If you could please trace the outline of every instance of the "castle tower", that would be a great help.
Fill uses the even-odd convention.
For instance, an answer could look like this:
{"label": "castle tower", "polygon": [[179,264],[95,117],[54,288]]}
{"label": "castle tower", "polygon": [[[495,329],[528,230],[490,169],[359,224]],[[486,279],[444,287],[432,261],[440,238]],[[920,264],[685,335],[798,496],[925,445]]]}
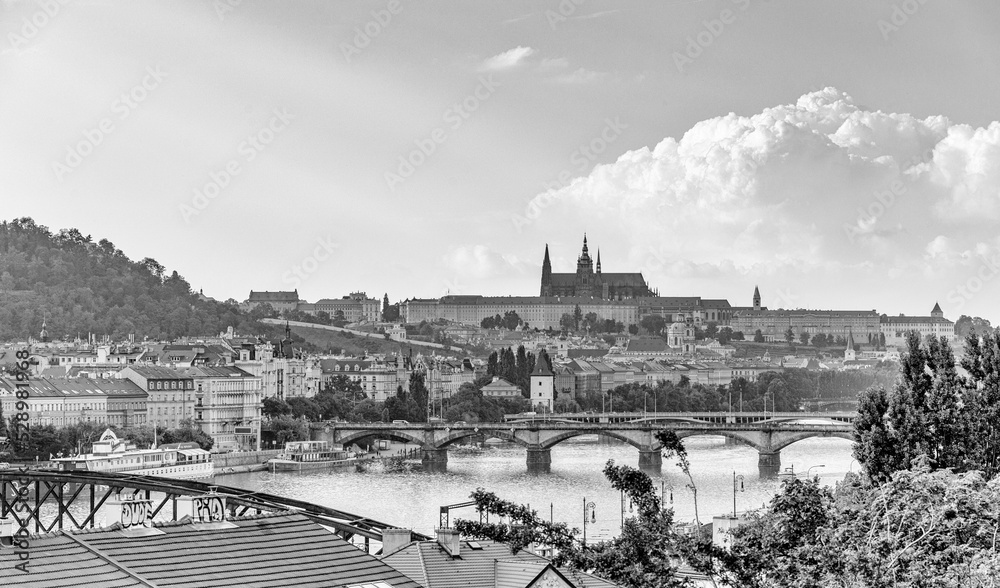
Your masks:
{"label": "castle tower", "polygon": [[549,367],[550,362],[547,352],[542,348],[536,358],[534,369],[530,376],[530,401],[532,406],[544,405],[550,413],[553,408],[555,398],[554,385],[554,374]]}
{"label": "castle tower", "polygon": [[540,296],[552,296],[551,286],[552,276],[552,271],[548,247],[546,243],[542,267],[541,286]]}
{"label": "castle tower", "polygon": [[852,361],[856,360],[855,341],[853,337],[853,333],[851,329],[849,329],[846,348],[844,357],[845,361]]}
{"label": "castle tower", "polygon": [[592,296],[592,277],[594,273],[593,261],[589,254],[587,239],[586,234],[584,236],[582,251],[577,263],[576,284],[576,296]]}
{"label": "castle tower", "polygon": [[931,312],[931,317],[939,318],[943,318],[943,312],[938,303],[936,302]]}
{"label": "castle tower", "polygon": [[598,249],[597,257],[596,262],[596,274],[599,275],[601,274],[601,265],[600,250]]}
{"label": "castle tower", "polygon": [[757,311],[761,310],[761,298],[759,290],[756,285],[753,296],[753,310]]}

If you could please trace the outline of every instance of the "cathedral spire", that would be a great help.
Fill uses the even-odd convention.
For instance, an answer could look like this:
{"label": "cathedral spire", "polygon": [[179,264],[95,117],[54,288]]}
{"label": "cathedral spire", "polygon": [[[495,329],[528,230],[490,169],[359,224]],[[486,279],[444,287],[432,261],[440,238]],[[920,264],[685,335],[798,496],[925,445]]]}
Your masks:
{"label": "cathedral spire", "polygon": [[601,264],[600,249],[598,249],[596,261],[596,273],[599,274],[601,273]]}
{"label": "cathedral spire", "polygon": [[582,254],[585,256],[589,255],[588,248],[587,238],[586,233],[584,234]]}

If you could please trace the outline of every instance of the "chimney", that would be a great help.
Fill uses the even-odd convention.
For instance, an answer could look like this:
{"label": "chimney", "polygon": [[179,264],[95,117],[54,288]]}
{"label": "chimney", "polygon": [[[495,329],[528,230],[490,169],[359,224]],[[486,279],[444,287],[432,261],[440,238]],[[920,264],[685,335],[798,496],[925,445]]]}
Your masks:
{"label": "chimney", "polygon": [[460,536],[457,530],[449,528],[439,528],[437,531],[437,541],[446,552],[453,557],[457,557],[460,556]]}
{"label": "chimney", "polygon": [[387,528],[382,530],[382,544],[383,542],[382,553],[383,557],[397,551],[411,542],[411,538],[412,534],[410,529],[400,528]]}

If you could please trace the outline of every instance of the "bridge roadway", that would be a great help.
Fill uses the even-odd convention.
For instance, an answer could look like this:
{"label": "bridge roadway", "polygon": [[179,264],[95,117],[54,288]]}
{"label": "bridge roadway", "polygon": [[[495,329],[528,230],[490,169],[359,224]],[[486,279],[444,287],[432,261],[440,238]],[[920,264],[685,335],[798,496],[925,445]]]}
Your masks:
{"label": "bridge roadway", "polygon": [[546,417],[538,416],[511,415],[512,421],[501,423],[359,423],[329,422],[313,427],[312,438],[347,445],[369,439],[390,439],[419,445],[422,451],[422,461],[428,469],[442,471],[447,468],[447,446],[471,437],[496,438],[526,447],[528,472],[549,472],[551,464],[551,448],[561,442],[580,435],[597,434],[621,440],[639,449],[639,468],[652,473],[659,473],[662,465],[661,447],[654,436],[659,429],[671,429],[681,438],[700,435],[720,435],[755,448],[759,453],[758,466],[761,477],[775,477],[780,469],[780,450],[796,442],[811,437],[834,437],[853,440],[853,413],[655,413],[559,414]]}

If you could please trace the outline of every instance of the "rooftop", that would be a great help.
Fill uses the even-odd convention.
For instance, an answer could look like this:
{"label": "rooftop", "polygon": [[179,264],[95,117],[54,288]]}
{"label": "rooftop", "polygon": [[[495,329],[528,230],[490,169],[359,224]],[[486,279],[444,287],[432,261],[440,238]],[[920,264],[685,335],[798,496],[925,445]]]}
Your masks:
{"label": "rooftop", "polygon": [[[194,526],[187,520],[153,525],[161,533],[141,536],[123,531],[117,523],[109,528],[49,534],[30,539],[29,574],[5,574],[4,587],[51,588],[90,586],[105,588],[169,586],[178,588],[213,587],[266,588],[279,587],[339,587],[384,582],[395,588],[420,588],[418,584],[374,557],[358,549],[301,514],[281,514],[231,519],[231,524]],[[21,562],[13,549],[0,549],[0,567],[6,571]]]}

